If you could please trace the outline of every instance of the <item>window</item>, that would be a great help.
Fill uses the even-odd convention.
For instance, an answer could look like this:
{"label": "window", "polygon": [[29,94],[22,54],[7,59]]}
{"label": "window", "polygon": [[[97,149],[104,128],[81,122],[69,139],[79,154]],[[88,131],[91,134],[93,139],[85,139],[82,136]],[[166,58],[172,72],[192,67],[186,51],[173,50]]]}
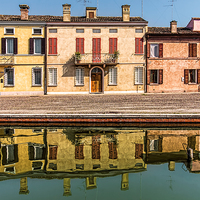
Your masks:
{"label": "window", "polygon": [[135,33],[143,33],[143,29],[135,29]]}
{"label": "window", "polygon": [[157,44],[150,44],[150,57],[159,57],[159,45]]}
{"label": "window", "polygon": [[14,35],[13,34],[15,33],[15,29],[13,28],[5,28],[4,30],[4,34]]}
{"label": "window", "polygon": [[[162,58],[163,56],[163,44],[161,43],[159,44],[152,44],[148,45],[147,56],[147,57],[151,56],[149,57],[158,57]],[[149,47],[150,49],[150,56],[149,53]]]}
{"label": "window", "polygon": [[143,38],[135,38],[135,53],[138,54],[143,54]]}
{"label": "window", "polygon": [[84,145],[82,144],[78,144],[80,145],[76,145],[75,148],[75,159],[84,159],[84,150],[83,152]]}
{"label": "window", "polygon": [[109,85],[117,85],[117,68],[115,67],[110,67],[109,70]]}
{"label": "window", "polygon": [[109,54],[114,54],[115,51],[117,51],[117,38],[109,38]]}
{"label": "window", "polygon": [[49,54],[57,54],[57,38],[49,38]]}
{"label": "window", "polygon": [[49,68],[49,80],[48,78],[49,82],[48,85],[51,86],[57,86],[57,68]]}
{"label": "window", "polygon": [[76,79],[75,84],[78,85],[84,85],[84,68],[76,68]]}
{"label": "window", "polygon": [[45,159],[46,151],[46,149],[43,144],[36,144],[30,143],[28,147],[29,155],[29,160],[41,160]]}
{"label": "window", "polygon": [[50,145],[49,148],[49,160],[56,160],[57,158],[57,152],[58,146]]}
{"label": "window", "polygon": [[40,28],[33,28],[32,30],[32,34],[37,35],[35,34],[40,35],[42,34],[42,29]]}
{"label": "window", "polygon": [[84,29],[76,29],[76,33],[84,33]]}
{"label": "window", "polygon": [[93,33],[101,33],[101,29],[93,29]]}
{"label": "window", "polygon": [[1,51],[2,49],[2,54],[17,54],[18,52],[18,39],[16,38],[2,38],[2,47]]}
{"label": "window", "polygon": [[94,18],[94,12],[89,12],[89,18]]}
{"label": "window", "polygon": [[2,156],[3,154],[2,164],[4,165],[16,163],[18,162],[18,145],[16,144],[12,145],[8,145],[2,146]]}
{"label": "window", "polygon": [[57,29],[49,29],[49,33],[57,33]]}
{"label": "window", "polygon": [[190,43],[189,46],[189,57],[197,57],[197,44],[195,43]]}
{"label": "window", "polygon": [[4,71],[4,86],[14,86],[14,68],[5,68]]}
{"label": "window", "polygon": [[158,148],[159,140],[150,140],[150,151],[158,151]]}
{"label": "window", "polygon": [[155,69],[157,70],[148,70],[147,75],[147,82],[148,86],[150,84],[163,84],[163,69],[158,69],[160,70]]}
{"label": "window", "polygon": [[194,84],[198,83],[199,85],[200,81],[200,69],[185,69],[184,72],[184,83],[187,84],[193,83]]}
{"label": "window", "polygon": [[32,54],[45,54],[45,38],[30,38],[29,47],[29,53]]}
{"label": "window", "polygon": [[109,33],[117,33],[119,31],[116,29],[109,29]]}
{"label": "window", "polygon": [[41,86],[42,84],[42,68],[32,68],[32,86]]}
{"label": "window", "polygon": [[136,67],[135,70],[135,84],[143,84],[143,67]]}
{"label": "window", "polygon": [[84,38],[76,38],[76,52],[81,52],[79,53],[84,54]]}

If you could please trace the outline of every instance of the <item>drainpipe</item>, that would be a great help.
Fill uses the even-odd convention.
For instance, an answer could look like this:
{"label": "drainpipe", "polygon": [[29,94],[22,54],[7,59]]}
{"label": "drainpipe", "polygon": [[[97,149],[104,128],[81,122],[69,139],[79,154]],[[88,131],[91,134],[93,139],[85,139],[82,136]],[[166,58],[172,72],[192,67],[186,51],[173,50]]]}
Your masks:
{"label": "drainpipe", "polygon": [[45,51],[44,66],[44,95],[47,95],[47,25],[45,25]]}
{"label": "drainpipe", "polygon": [[145,88],[144,92],[147,93],[147,73],[148,69],[147,71],[148,63],[147,53],[148,43],[148,37],[146,34],[146,57],[145,55],[146,59],[146,64],[144,72],[145,70],[145,81],[144,79]]}

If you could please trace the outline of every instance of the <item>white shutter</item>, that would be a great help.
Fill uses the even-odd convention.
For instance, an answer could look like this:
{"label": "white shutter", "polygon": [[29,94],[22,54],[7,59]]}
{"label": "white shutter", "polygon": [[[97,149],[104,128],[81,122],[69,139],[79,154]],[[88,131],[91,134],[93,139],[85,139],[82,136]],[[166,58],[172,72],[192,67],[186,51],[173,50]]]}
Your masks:
{"label": "white shutter", "polygon": [[109,84],[112,85],[117,85],[117,68],[115,67],[116,68],[112,67],[110,68],[109,69]]}
{"label": "white shutter", "polygon": [[32,86],[36,85],[35,84],[35,77],[34,68],[32,68]]}
{"label": "white shutter", "polygon": [[138,84],[138,67],[135,67],[135,84]]}
{"label": "white shutter", "polygon": [[138,82],[139,84],[143,84],[143,69],[144,68],[140,67],[138,69],[139,74],[138,78]]}
{"label": "white shutter", "polygon": [[53,75],[54,79],[54,85],[57,85],[57,68],[54,68],[54,77]]}
{"label": "white shutter", "polygon": [[77,68],[76,71],[76,82],[75,80],[76,85],[84,85],[84,68]]}
{"label": "white shutter", "polygon": [[57,84],[57,68],[49,68],[49,72],[48,85],[51,86],[56,86]]}
{"label": "white shutter", "polygon": [[7,72],[5,67],[4,72],[4,86],[7,86]]}

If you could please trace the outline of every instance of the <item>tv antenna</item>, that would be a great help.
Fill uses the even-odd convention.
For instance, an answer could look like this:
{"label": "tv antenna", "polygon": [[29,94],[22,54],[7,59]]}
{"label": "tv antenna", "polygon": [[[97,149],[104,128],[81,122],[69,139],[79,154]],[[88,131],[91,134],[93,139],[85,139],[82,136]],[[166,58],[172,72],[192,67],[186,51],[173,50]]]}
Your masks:
{"label": "tv antenna", "polygon": [[172,8],[172,17],[171,15],[172,19],[171,18],[172,22],[174,17],[173,14],[174,6],[174,2],[177,0],[172,0],[168,2],[171,2],[171,5],[165,5],[167,6],[171,6]]}
{"label": "tv antenna", "polygon": [[143,19],[143,0],[141,0],[141,16]]}

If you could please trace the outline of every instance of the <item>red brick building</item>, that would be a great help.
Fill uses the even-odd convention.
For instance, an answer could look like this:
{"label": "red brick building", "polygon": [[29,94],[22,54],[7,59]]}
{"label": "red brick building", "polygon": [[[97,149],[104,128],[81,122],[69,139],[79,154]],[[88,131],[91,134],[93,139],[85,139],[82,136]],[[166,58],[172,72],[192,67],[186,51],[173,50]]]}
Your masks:
{"label": "red brick building", "polygon": [[172,21],[169,28],[159,27],[149,27],[146,35],[147,45],[147,59],[146,57],[147,65],[147,80],[146,91],[150,93],[171,92],[198,92],[200,81],[200,61],[199,63],[200,55],[200,35],[198,31],[192,31],[195,30],[191,27],[187,28],[177,28],[177,21]]}

